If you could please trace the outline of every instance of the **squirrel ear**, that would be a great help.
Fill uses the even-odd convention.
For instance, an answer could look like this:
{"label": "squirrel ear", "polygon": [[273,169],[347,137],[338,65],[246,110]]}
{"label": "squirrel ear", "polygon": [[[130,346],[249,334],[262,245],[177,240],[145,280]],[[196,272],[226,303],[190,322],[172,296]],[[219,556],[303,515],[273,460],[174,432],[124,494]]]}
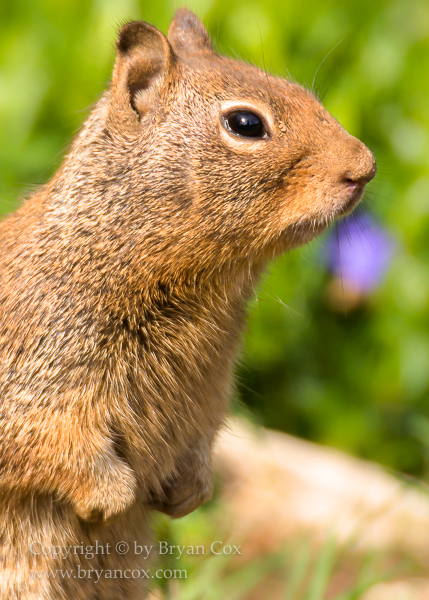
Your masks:
{"label": "squirrel ear", "polygon": [[202,22],[189,10],[185,8],[180,8],[176,13],[170,26],[168,34],[168,39],[174,49],[178,52],[181,50],[192,53],[199,52],[213,52],[213,48],[208,34]]}
{"label": "squirrel ear", "polygon": [[131,106],[138,114],[140,118],[150,109],[153,103],[157,89],[166,76],[173,61],[173,52],[167,39],[159,30],[145,22],[130,22],[121,29],[116,43],[117,57],[112,82],[112,87],[117,100]]}

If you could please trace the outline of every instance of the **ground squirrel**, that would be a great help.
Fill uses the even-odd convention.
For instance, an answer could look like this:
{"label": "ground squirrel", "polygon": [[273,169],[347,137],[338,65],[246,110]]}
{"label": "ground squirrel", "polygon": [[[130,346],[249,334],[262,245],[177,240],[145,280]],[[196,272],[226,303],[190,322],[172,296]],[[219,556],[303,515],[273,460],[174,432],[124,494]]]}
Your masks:
{"label": "ground squirrel", "polygon": [[[130,22],[120,30],[111,86],[92,111],[54,178],[0,224],[0,391],[1,395],[0,532],[2,543],[1,599],[40,600],[103,598],[115,600],[143,598],[144,579],[105,576],[107,569],[141,569],[141,556],[99,553],[91,559],[81,553],[40,551],[45,548],[138,541],[141,545],[149,536],[147,517],[150,506],[175,517],[188,514],[211,495],[211,446],[227,409],[233,370],[248,301],[261,272],[270,259],[317,236],[334,219],[349,212],[361,199],[365,184],[376,174],[373,154],[359,141],[347,133],[308,90],[215,52],[203,24],[191,13],[183,8],[176,13],[167,37],[145,22]],[[51,568],[100,570],[100,577],[67,578],[39,572]]]}

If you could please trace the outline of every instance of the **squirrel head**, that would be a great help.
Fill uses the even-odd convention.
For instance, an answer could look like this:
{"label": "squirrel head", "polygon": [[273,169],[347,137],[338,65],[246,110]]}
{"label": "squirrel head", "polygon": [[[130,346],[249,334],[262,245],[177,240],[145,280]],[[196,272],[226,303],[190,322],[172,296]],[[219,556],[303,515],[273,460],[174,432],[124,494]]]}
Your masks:
{"label": "squirrel head", "polygon": [[116,44],[117,54],[103,131],[108,134],[106,155],[122,165],[122,188],[127,177],[128,211],[132,211],[133,233],[137,245],[156,248],[155,237],[163,257],[187,253],[196,268],[198,261],[206,267],[234,260],[261,261],[308,241],[321,232],[335,219],[349,213],[361,199],[367,182],[376,174],[374,157],[362,142],[347,133],[311,93],[299,85],[270,75],[253,66],[217,54],[202,23],[189,10],[181,9],[176,12],[167,37],[154,27],[144,22],[132,22],[122,27]]}

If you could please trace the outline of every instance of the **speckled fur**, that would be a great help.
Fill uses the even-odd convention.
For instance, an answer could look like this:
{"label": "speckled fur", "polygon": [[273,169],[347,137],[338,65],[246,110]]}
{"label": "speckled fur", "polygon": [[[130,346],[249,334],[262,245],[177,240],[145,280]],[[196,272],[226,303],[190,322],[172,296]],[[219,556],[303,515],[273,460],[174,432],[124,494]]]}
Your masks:
{"label": "speckled fur", "polygon": [[[179,10],[166,37],[145,23],[132,23],[122,28],[117,45],[117,59],[110,88],[96,105],[55,177],[0,225],[0,381],[1,403],[0,476],[1,600],[135,599],[144,597],[144,580],[103,579],[96,585],[88,579],[30,578],[30,569],[89,567],[132,568],[139,560],[134,555],[58,560],[32,554],[28,545],[36,540],[50,546],[149,540],[148,516],[149,506],[176,517],[189,513],[211,495],[211,445],[224,417],[231,392],[233,364],[239,346],[246,305],[265,263],[275,256],[316,236],[335,218],[353,207],[345,180],[368,181],[375,172],[373,157],[363,144],[345,132],[312,95],[299,86],[271,76],[251,66],[215,54],[202,24],[187,10]],[[268,140],[242,140],[223,129],[221,113],[225,101],[258,108],[271,132]]]}

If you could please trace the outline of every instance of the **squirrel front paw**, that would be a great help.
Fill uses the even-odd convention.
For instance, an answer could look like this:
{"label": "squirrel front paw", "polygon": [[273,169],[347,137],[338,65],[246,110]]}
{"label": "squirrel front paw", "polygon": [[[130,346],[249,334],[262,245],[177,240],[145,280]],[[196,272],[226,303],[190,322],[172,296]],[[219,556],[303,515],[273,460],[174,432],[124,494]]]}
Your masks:
{"label": "squirrel front paw", "polygon": [[203,478],[193,477],[180,478],[180,476],[175,475],[162,483],[160,491],[152,492],[148,504],[152,508],[174,518],[177,518],[185,516],[193,511],[203,503],[210,499],[212,495],[213,487],[210,472],[209,476]]}
{"label": "squirrel front paw", "polygon": [[137,482],[134,474],[130,467],[118,459],[104,460],[91,470],[91,477],[79,482],[75,488],[67,494],[78,516],[85,521],[104,521],[115,515],[128,509],[133,503],[135,498]]}

